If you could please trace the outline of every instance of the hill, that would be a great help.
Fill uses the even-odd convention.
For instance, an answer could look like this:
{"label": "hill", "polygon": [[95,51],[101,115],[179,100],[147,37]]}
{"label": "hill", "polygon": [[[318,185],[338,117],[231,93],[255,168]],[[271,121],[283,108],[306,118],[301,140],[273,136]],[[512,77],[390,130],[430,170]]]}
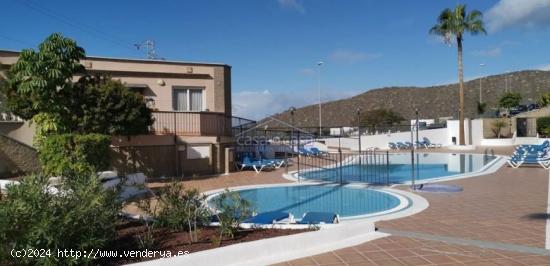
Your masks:
{"label": "hill", "polygon": [[[352,125],[358,108],[362,110],[370,110],[383,108],[390,109],[399,113],[407,119],[415,119],[415,109],[419,109],[420,117],[424,119],[446,117],[458,117],[459,106],[458,101],[459,89],[457,83],[445,85],[425,87],[388,87],[369,90],[363,93],[350,98],[327,102],[322,104],[322,126],[333,127]],[[519,92],[523,97],[523,102],[528,103],[537,102],[542,93],[550,92],[550,71],[527,70],[505,74],[495,75],[482,78],[482,100],[487,103],[489,110],[497,107],[500,96],[505,92],[507,75],[509,89],[513,92]],[[477,117],[477,102],[479,98],[479,78],[465,82],[465,107],[466,117]],[[294,119],[297,126],[304,127],[318,127],[318,104],[297,108]],[[290,121],[290,112],[286,111],[273,116],[281,121]]]}

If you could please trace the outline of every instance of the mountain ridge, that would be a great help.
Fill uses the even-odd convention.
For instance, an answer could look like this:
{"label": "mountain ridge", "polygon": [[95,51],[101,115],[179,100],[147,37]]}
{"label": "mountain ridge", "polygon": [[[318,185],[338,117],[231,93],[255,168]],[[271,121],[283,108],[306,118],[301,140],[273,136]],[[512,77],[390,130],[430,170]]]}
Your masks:
{"label": "mountain ridge", "polygon": [[[416,86],[392,86],[372,89],[351,97],[322,103],[322,120],[323,126],[330,127],[348,126],[353,125],[356,115],[356,111],[359,107],[363,111],[378,109],[390,109],[399,113],[406,119],[415,119],[415,108],[419,110],[420,117],[424,119],[431,119],[445,117],[458,117],[458,101],[459,92],[458,83],[447,84],[422,87]],[[487,103],[488,110],[496,108],[500,97],[505,91],[507,82],[509,91],[522,93],[524,103],[536,102],[543,93],[550,92],[550,71],[536,70],[525,70],[504,74],[493,75],[474,79],[464,82],[465,94],[465,111],[466,117],[477,117],[477,102],[479,98],[479,83],[481,78],[482,88],[482,100]],[[301,127],[319,127],[318,112],[318,103],[306,106],[297,108],[294,117],[294,124]],[[285,111],[271,116],[282,121],[290,122],[290,111]]]}

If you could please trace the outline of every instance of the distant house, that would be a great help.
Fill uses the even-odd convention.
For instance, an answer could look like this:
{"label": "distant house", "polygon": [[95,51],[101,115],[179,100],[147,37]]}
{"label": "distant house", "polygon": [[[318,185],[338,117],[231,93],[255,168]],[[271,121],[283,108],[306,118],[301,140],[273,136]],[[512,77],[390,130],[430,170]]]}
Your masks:
{"label": "distant house", "polygon": [[[150,130],[150,135],[138,136],[129,139],[113,137],[113,146],[125,151],[132,147],[138,147],[144,151],[148,146],[147,152],[141,151],[143,155],[133,167],[145,167],[159,176],[176,176],[225,172],[224,148],[233,142],[231,135],[231,66],[224,64],[173,61],[96,57],[87,57],[81,61],[89,74],[106,74],[125,83],[128,88],[142,94],[147,104],[153,111],[155,121]],[[14,51],[0,50],[0,74],[17,61],[19,52]],[[155,161],[164,160],[164,164],[152,164]],[[153,147],[163,152],[153,152]],[[165,163],[172,160],[177,160],[171,163]]]}

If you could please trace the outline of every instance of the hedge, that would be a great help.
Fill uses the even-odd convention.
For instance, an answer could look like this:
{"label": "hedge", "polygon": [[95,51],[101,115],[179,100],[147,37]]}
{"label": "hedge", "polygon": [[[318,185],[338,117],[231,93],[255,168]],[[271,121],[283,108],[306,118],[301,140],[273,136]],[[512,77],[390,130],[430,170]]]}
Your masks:
{"label": "hedge", "polygon": [[92,171],[98,171],[107,170],[110,163],[109,152],[111,140],[110,136],[98,134],[87,134],[83,135],[75,134],[59,134],[48,136],[41,141],[39,149],[39,157],[42,167],[44,173],[51,176],[70,176],[76,174],[80,174]]}
{"label": "hedge", "polygon": [[549,137],[550,135],[550,117],[540,117],[542,118],[537,118],[537,131],[540,136],[545,137]]}

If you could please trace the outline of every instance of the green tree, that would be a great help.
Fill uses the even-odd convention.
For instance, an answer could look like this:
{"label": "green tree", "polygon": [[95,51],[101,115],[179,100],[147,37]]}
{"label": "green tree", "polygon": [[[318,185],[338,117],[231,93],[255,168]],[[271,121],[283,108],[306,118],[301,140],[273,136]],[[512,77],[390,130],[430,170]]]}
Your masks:
{"label": "green tree", "polygon": [[503,94],[499,100],[499,107],[509,109],[517,106],[521,103],[522,99],[522,97],[520,93],[509,92],[504,94]]}
{"label": "green tree", "polygon": [[476,35],[480,33],[486,34],[481,12],[477,10],[473,10],[467,14],[466,5],[462,4],[458,4],[453,10],[446,8],[439,15],[437,24],[432,27],[429,32],[436,35],[443,36],[447,42],[450,42],[451,38],[455,36],[458,50],[458,67],[459,89],[459,104],[460,108],[459,121],[459,145],[465,145],[464,124],[464,94],[463,65],[462,61],[463,53],[463,46],[464,34],[468,32],[473,35]]}
{"label": "green tree", "polygon": [[75,88],[67,93],[63,98],[65,101],[63,104],[67,111],[62,114],[63,123],[67,126],[67,130],[71,132],[77,132],[82,134],[91,133],[97,133],[109,135],[124,135],[126,136],[144,134],[148,133],[148,128],[153,122],[151,111],[146,105],[143,98],[140,94],[130,91],[123,83],[118,80],[114,80],[107,76],[87,76],[82,77],[75,85]]}
{"label": "green tree", "polygon": [[542,94],[540,99],[539,100],[539,104],[543,107],[550,106],[550,92]]}
{"label": "green tree", "polygon": [[401,122],[405,120],[400,114],[391,110],[385,109],[376,109],[369,111],[365,112],[361,118],[362,119],[361,124],[368,126],[389,125],[393,125]]}
{"label": "green tree", "polygon": [[[39,45],[39,50],[26,49],[22,51],[18,60],[8,72],[7,83],[3,90],[7,97],[6,103],[9,110],[24,119],[31,120],[37,124],[37,136],[58,133],[96,133],[112,135],[134,135],[146,133],[152,123],[151,112],[143,101],[142,96],[127,89],[120,81],[116,81],[104,76],[100,77],[87,75],[79,60],[85,57],[84,49],[78,46],[75,41],[56,33],[48,37],[44,42]],[[82,76],[77,82],[73,81],[75,76]]]}
{"label": "green tree", "polygon": [[68,91],[73,90],[73,84],[72,79],[75,74],[84,74],[85,68],[80,64],[79,60],[85,56],[84,49],[78,46],[74,40],[64,37],[60,34],[54,33],[39,45],[38,51],[31,49],[25,49],[21,51],[18,61],[12,66],[8,72],[7,79],[7,84],[4,88],[7,99],[7,107],[15,114],[27,120],[31,119],[36,115],[40,113],[46,113],[50,116],[56,116],[63,111],[64,106],[61,105],[63,95]]}

